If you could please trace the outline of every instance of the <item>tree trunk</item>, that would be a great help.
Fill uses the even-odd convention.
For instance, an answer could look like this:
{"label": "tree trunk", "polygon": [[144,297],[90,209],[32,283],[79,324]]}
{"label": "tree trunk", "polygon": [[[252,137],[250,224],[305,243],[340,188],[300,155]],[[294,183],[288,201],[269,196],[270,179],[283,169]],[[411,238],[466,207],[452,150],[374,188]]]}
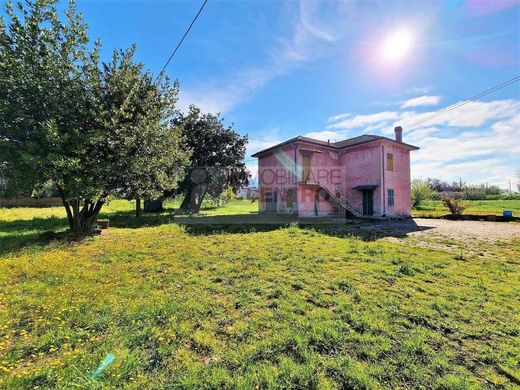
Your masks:
{"label": "tree trunk", "polygon": [[182,202],[179,208],[182,210],[186,211],[190,211],[191,209],[191,201],[193,188],[189,188],[185,194]]}
{"label": "tree trunk", "polygon": [[64,190],[58,186],[58,190],[64,207],[66,211],[70,231],[76,236],[81,236],[93,234],[96,221],[99,214],[104,203],[103,197],[95,202],[84,198],[83,205],[80,210],[81,200],[78,198],[68,200]]}
{"label": "tree trunk", "polygon": [[63,190],[59,185],[57,188],[64,207],[66,211],[68,221],[69,225],[69,228],[72,232],[74,229],[74,220],[72,212],[70,203],[66,200],[64,191]]}
{"label": "tree trunk", "polygon": [[199,212],[206,192],[204,188],[201,188],[201,185],[196,187],[188,189],[182,202],[180,206],[181,210],[189,211],[195,213]]}
{"label": "tree trunk", "polygon": [[136,214],[135,212],[136,217],[141,217],[142,211],[141,204],[141,200],[140,198],[136,198]]}
{"label": "tree trunk", "polygon": [[83,206],[80,210],[80,199],[75,199],[68,201],[62,198],[67,214],[70,230],[75,236],[84,236],[93,234],[95,225],[104,201],[99,200],[95,202],[88,200],[84,200]]}

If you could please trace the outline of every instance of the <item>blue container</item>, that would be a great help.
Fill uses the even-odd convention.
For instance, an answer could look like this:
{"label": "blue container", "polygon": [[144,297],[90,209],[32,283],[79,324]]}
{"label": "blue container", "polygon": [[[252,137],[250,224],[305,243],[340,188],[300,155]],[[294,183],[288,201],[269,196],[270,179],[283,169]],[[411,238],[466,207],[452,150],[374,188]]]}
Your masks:
{"label": "blue container", "polygon": [[503,216],[509,218],[511,218],[513,216],[513,212],[510,210],[507,210],[503,211]]}

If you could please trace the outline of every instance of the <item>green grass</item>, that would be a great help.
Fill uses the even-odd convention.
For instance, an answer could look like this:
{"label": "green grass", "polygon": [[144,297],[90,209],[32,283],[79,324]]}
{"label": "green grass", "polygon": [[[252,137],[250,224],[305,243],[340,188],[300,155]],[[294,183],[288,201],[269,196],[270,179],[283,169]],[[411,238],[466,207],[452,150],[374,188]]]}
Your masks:
{"label": "green grass", "polygon": [[[504,210],[512,210],[514,216],[520,216],[520,200],[467,200],[466,203],[467,207],[463,214],[489,215],[502,215]],[[432,200],[433,201],[428,201],[419,209],[414,209],[412,212],[413,216],[418,217],[437,217],[449,214],[448,210],[442,203],[442,201],[438,201]]]}
{"label": "green grass", "polygon": [[[362,240],[346,234],[340,236],[332,225],[318,231],[293,224],[288,227],[271,226],[264,231],[232,233],[210,227],[192,233],[189,227],[171,223],[171,211],[137,220],[131,216],[131,204],[113,202],[104,214],[115,224],[105,234],[78,242],[41,242],[30,236],[49,228],[65,228],[65,221],[59,209],[0,209],[0,389],[49,388],[216,389],[237,388],[352,389],[407,388],[465,389],[498,387],[515,388],[520,380],[520,241],[470,244],[451,240],[448,246],[435,237],[437,249],[422,249],[416,238]],[[236,201],[222,210],[207,209],[208,218],[250,213],[255,205]],[[115,361],[95,381],[88,378],[109,352],[115,355]]]}

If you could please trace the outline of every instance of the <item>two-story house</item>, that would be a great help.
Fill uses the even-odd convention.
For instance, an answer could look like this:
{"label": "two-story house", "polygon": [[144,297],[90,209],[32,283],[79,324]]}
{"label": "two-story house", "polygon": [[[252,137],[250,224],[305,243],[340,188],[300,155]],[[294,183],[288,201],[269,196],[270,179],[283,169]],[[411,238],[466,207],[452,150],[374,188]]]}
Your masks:
{"label": "two-story house", "polygon": [[395,139],[374,135],[364,135],[333,143],[300,136],[291,139],[256,153],[252,156],[258,158],[259,211],[265,213],[294,213],[303,217],[341,215],[392,217],[409,217],[411,212],[410,184],[410,152],[419,148],[402,142],[402,127],[395,127]]}

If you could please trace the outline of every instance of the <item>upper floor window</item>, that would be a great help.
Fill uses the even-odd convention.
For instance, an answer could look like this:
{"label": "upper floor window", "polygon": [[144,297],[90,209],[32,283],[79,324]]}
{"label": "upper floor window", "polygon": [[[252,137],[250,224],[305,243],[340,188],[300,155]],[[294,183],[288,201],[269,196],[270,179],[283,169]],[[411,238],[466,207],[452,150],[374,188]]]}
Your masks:
{"label": "upper floor window", "polygon": [[310,155],[308,154],[304,154],[303,157],[303,181],[308,181],[310,178],[310,172],[311,174],[310,165],[311,165],[310,160]]}
{"label": "upper floor window", "polygon": [[391,153],[387,153],[387,170],[392,171],[394,170],[393,158],[393,154]]}
{"label": "upper floor window", "polygon": [[388,207],[394,207],[394,189],[388,189],[387,191]]}

